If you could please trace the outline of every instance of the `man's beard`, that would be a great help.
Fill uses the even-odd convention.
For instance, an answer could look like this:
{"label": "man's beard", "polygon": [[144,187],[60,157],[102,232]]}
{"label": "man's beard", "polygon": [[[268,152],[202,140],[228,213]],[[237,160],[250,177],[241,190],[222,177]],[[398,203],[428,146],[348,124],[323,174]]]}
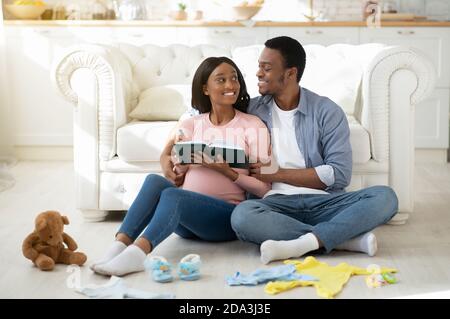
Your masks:
{"label": "man's beard", "polygon": [[279,77],[278,81],[278,85],[279,83],[281,87],[284,87],[285,81],[285,76],[283,73],[283,75]]}
{"label": "man's beard", "polygon": [[285,85],[285,76],[284,74],[280,76],[276,82],[278,85],[279,86],[275,89],[273,89],[271,90],[270,88],[266,90],[263,92],[258,92],[262,95],[275,95],[275,94],[283,89]]}
{"label": "man's beard", "polygon": [[273,90],[270,92],[269,92],[265,94],[275,95],[281,91],[282,91],[285,86],[285,76],[284,74],[280,76],[276,82],[278,86],[275,90]]}

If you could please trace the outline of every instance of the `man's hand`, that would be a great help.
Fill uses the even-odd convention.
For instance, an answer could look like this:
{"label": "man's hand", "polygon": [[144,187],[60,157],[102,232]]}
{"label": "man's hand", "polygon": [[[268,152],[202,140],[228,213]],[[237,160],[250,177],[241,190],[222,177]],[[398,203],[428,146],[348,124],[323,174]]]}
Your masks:
{"label": "man's hand", "polygon": [[288,184],[299,187],[305,187],[323,190],[327,187],[320,179],[317,174],[315,168],[293,169],[284,169],[279,167],[278,164],[271,163],[265,164],[258,162],[250,165],[250,176],[254,177],[261,181],[266,182],[279,182]]}
{"label": "man's hand", "polygon": [[262,168],[266,166],[267,165],[260,162],[258,162],[256,163],[250,164],[249,169],[250,176],[251,176],[263,182],[269,183],[273,181],[272,174],[262,174],[261,172]]}
{"label": "man's hand", "polygon": [[280,169],[274,157],[271,156],[270,162],[264,163],[258,161],[258,162],[250,164],[249,169],[249,175],[261,181],[268,183],[273,182],[276,176]]}

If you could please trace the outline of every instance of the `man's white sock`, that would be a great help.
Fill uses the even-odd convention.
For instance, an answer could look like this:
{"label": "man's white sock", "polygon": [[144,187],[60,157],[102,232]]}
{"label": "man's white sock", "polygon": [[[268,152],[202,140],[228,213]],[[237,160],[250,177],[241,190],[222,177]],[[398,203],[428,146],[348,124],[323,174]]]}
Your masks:
{"label": "man's white sock", "polygon": [[103,257],[91,264],[90,267],[91,270],[95,271],[95,267],[100,264],[105,263],[109,261],[118,255],[125,249],[126,249],[127,245],[120,241],[116,240],[115,240],[103,256]]}
{"label": "man's white sock", "polygon": [[334,249],[341,250],[346,250],[360,252],[364,252],[370,256],[374,256],[377,251],[377,242],[376,235],[371,232],[362,235],[345,242]]}
{"label": "man's white sock", "polygon": [[135,245],[130,245],[121,253],[108,262],[106,263],[100,264],[95,267],[95,272],[105,275],[123,276],[130,273],[142,271],[144,270],[144,262],[146,257],[146,253],[142,249]]}
{"label": "man's white sock", "polygon": [[282,241],[267,240],[262,243],[260,247],[261,257],[262,263],[266,264],[274,260],[287,259],[294,257],[299,257],[311,251],[315,250],[319,248],[319,243],[317,237],[312,233],[308,233],[294,240]]}

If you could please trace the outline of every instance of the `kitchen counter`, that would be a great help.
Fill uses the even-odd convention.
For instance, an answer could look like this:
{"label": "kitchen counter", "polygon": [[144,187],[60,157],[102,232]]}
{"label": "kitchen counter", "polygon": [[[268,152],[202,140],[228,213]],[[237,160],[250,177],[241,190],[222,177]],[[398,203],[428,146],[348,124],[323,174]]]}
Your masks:
{"label": "kitchen counter", "polygon": [[[81,26],[91,27],[95,26],[102,27],[104,26],[109,27],[184,27],[240,27],[244,26],[265,27],[363,27],[367,25],[365,21],[334,21],[312,22],[286,22],[264,21],[257,21],[252,25],[251,21],[242,22],[220,21],[130,21],[108,20],[4,20],[4,25],[17,26]],[[426,21],[385,21],[381,23],[381,27],[450,27],[450,21]]]}

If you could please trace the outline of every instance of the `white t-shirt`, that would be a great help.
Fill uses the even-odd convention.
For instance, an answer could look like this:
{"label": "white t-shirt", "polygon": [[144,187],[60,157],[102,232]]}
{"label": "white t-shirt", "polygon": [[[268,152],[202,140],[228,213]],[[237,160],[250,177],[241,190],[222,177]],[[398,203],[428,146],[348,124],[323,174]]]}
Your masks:
{"label": "white t-shirt", "polygon": [[[305,159],[298,146],[295,131],[295,123],[294,119],[297,109],[286,111],[280,109],[277,105],[274,99],[272,106],[272,119],[273,125],[271,137],[272,137],[272,152],[280,168],[291,169],[302,169],[306,168]],[[287,195],[302,194],[329,194],[325,191],[311,188],[294,186],[286,183],[278,183],[272,183],[272,190],[266,193],[264,197],[275,194],[283,194]],[[333,174],[333,183],[334,181],[334,174],[333,169],[330,165],[321,166],[321,172],[316,170],[321,180],[326,184],[321,176]]]}

